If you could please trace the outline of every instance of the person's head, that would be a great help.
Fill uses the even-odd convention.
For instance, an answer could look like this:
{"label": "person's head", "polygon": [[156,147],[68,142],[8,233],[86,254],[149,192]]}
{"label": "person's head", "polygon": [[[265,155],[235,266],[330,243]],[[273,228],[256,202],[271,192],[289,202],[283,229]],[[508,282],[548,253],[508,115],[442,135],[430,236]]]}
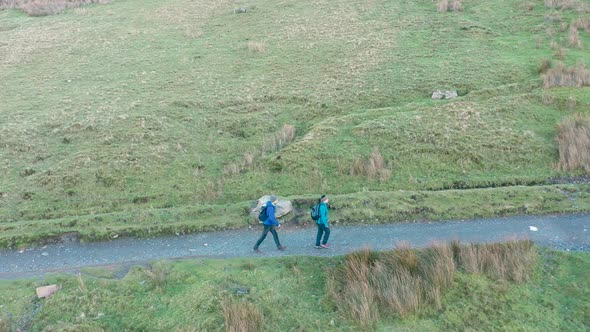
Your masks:
{"label": "person's head", "polygon": [[277,202],[278,204],[278,196],[274,195],[271,195],[270,198],[271,203],[276,205]]}
{"label": "person's head", "polygon": [[326,195],[322,195],[320,198],[320,201],[327,204],[329,200],[327,196]]}

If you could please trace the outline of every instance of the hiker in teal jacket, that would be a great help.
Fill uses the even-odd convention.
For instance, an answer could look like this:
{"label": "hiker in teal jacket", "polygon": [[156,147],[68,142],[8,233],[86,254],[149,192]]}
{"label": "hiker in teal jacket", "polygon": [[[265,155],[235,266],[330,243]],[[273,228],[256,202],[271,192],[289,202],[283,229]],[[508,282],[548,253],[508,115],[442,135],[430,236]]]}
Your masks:
{"label": "hiker in teal jacket", "polygon": [[[319,218],[317,221],[318,229],[315,248],[320,249],[325,249],[329,248],[328,241],[330,234],[329,222],[328,213],[328,205],[329,200],[326,195],[322,195],[319,201],[320,206],[319,207]],[[323,235],[323,241],[321,240]]]}

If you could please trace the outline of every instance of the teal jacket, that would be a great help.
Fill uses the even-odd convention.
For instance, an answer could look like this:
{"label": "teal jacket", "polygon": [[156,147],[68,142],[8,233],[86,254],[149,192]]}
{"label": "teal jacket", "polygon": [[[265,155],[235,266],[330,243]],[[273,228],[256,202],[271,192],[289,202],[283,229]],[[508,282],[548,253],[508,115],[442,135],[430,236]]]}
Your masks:
{"label": "teal jacket", "polygon": [[320,217],[319,218],[317,221],[318,224],[322,224],[327,227],[329,227],[328,210],[327,204],[323,203],[320,204],[319,213]]}

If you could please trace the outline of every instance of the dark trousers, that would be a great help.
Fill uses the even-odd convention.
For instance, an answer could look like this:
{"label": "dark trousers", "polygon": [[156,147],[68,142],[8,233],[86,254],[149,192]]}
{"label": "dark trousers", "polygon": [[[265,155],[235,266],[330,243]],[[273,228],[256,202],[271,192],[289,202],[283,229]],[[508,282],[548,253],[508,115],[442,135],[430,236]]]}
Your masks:
{"label": "dark trousers", "polygon": [[276,244],[277,248],[280,248],[281,246],[275,227],[276,226],[270,225],[264,225],[264,229],[262,234],[258,241],[256,243],[254,247],[255,251],[265,239],[269,231],[270,231],[273,236],[275,244]]}
{"label": "dark trousers", "polygon": [[[325,224],[317,224],[318,226],[318,230],[316,240],[316,246],[320,246],[320,242],[324,245],[327,244],[330,235],[330,231],[329,227],[324,225]],[[321,242],[322,238],[322,234],[323,236],[323,241]]]}

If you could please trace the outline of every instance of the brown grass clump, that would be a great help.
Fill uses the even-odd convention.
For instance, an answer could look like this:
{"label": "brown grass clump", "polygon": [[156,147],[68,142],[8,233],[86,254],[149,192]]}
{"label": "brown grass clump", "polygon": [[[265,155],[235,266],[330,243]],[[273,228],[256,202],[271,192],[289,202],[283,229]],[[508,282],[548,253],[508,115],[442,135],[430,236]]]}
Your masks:
{"label": "brown grass clump", "polygon": [[111,0],[0,0],[0,8],[17,8],[28,14],[30,16],[43,16],[59,14],[63,12],[67,9],[76,8],[90,4],[103,4],[111,2]]}
{"label": "brown grass clump", "polygon": [[262,42],[249,41],[247,45],[249,51],[253,53],[265,53],[266,51],[266,43]]}
{"label": "brown grass clump", "polygon": [[539,74],[543,74],[547,72],[552,66],[551,60],[547,59],[545,59],[538,65],[537,70]]}
{"label": "brown grass clump", "polygon": [[462,4],[460,0],[453,0],[450,4],[448,9],[450,10],[448,11],[463,11],[463,9]]}
{"label": "brown grass clump", "polygon": [[554,68],[548,69],[546,73],[542,75],[543,83],[544,88],[561,87],[577,87],[590,86],[590,71],[586,68],[585,64],[581,63],[574,67],[567,68],[563,63],[558,63]]}
{"label": "brown grass clump", "polygon": [[447,12],[449,7],[449,5],[448,0],[439,0],[437,7],[438,12]]}
{"label": "brown grass clump", "polygon": [[365,249],[347,256],[344,264],[328,273],[327,295],[343,315],[357,322],[364,328],[371,328],[381,315],[393,314],[403,317],[427,305],[434,305],[440,308],[442,293],[452,285],[456,271],[460,266],[465,272],[485,275],[493,279],[520,282],[528,280],[538,256],[531,241],[511,241],[507,243],[462,246],[457,240],[451,243],[441,242],[434,243],[428,248],[420,250],[412,250],[408,243],[399,243],[394,250],[377,254]]}
{"label": "brown grass clump", "polygon": [[571,117],[566,118],[563,122],[558,125],[558,134],[556,139],[559,149],[559,169],[569,171],[579,169],[583,169],[590,175],[590,116],[581,114],[577,114]]}
{"label": "brown grass clump", "polygon": [[263,148],[265,153],[278,151],[290,143],[295,139],[296,135],[296,130],[294,126],[287,124],[285,124],[272,138],[266,141]]}
{"label": "brown grass clump", "polygon": [[253,304],[249,302],[238,302],[229,298],[222,302],[222,309],[225,322],[225,330],[228,332],[257,332],[262,330],[263,322],[263,317],[261,311]]}
{"label": "brown grass clump", "polygon": [[576,27],[572,25],[569,30],[568,35],[568,44],[571,48],[572,47],[582,48],[583,44],[582,45],[582,40],[579,35],[579,33]]}
{"label": "brown grass clump", "polygon": [[8,317],[0,316],[0,332],[11,332],[9,319]]}
{"label": "brown grass clump", "polygon": [[387,181],[391,176],[391,170],[386,164],[382,155],[377,147],[375,147],[366,161],[360,158],[355,159],[352,164],[349,172],[351,176],[355,176],[362,175],[366,176],[371,179],[378,179],[381,181]]}
{"label": "brown grass clump", "polygon": [[542,45],[542,43],[543,41],[541,36],[536,36],[535,39],[535,45],[536,49],[540,49]]}
{"label": "brown grass clump", "polygon": [[258,151],[251,152],[251,151],[244,153],[242,160],[237,162],[228,164],[224,166],[224,174],[230,176],[236,175],[241,173],[245,170],[253,167],[255,162],[258,157],[268,153],[277,152],[293,141],[296,137],[296,128],[286,123],[279,131],[265,141]]}
{"label": "brown grass clump", "polygon": [[437,7],[438,12],[445,12],[452,11],[450,12],[462,11],[463,9],[462,4],[460,0],[451,0],[451,2],[448,1],[450,0],[439,0]]}
{"label": "brown grass clump", "polygon": [[505,243],[482,244],[480,245],[472,244],[461,247],[458,263],[464,271],[468,273],[485,275],[494,280],[500,280],[513,281],[519,283],[529,280],[533,266],[537,259],[537,253],[532,242],[527,240],[523,241],[512,240]]}
{"label": "brown grass clump", "polygon": [[572,22],[572,26],[576,27],[578,29],[582,29],[586,32],[590,32],[590,18],[586,17],[582,17],[584,18],[579,18],[575,20]]}
{"label": "brown grass clump", "polygon": [[544,2],[546,7],[554,9],[568,10],[574,10],[582,12],[588,11],[588,6],[585,2],[577,0],[545,0]]}

